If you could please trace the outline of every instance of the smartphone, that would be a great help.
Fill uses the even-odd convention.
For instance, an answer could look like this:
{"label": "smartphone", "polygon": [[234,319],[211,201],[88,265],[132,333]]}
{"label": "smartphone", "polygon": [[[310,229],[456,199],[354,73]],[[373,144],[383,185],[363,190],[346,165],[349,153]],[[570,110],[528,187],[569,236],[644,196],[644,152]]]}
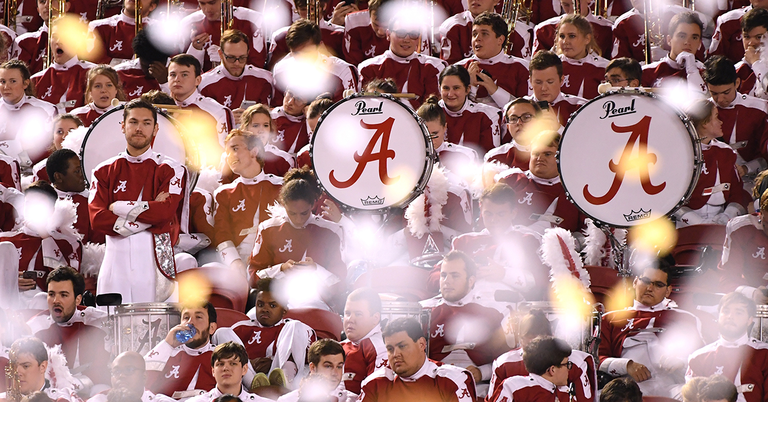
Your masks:
{"label": "smartphone", "polygon": [[352,5],[355,4],[355,0],[343,0],[343,4],[346,6]]}
{"label": "smartphone", "polygon": [[482,73],[486,75],[490,78],[493,79],[493,77],[491,73],[486,70],[482,69],[484,70],[481,70],[481,74]]}
{"label": "smartphone", "polygon": [[550,106],[549,102],[547,101],[537,101],[538,106],[542,109],[540,110],[549,110]]}
{"label": "smartphone", "polygon": [[24,271],[22,274],[22,278],[27,279],[33,280],[35,279],[42,278],[45,276],[45,272],[32,270],[33,271]]}
{"label": "smartphone", "polygon": [[240,107],[240,108],[245,110],[254,105],[258,102],[254,101],[249,101],[244,99],[241,104]]}

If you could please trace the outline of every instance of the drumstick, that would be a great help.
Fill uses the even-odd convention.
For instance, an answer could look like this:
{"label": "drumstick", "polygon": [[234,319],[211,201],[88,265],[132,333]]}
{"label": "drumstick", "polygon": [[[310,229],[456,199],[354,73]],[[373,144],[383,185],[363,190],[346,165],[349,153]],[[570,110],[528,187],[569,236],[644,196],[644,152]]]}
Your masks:
{"label": "drumstick", "polygon": [[413,99],[417,99],[419,96],[413,93],[391,93],[371,92],[367,92],[355,93],[350,89],[344,91],[343,95],[345,98],[352,95],[365,96],[379,96],[383,94],[389,95],[395,98],[407,99],[409,100]]}
{"label": "drumstick", "polygon": [[153,104],[156,108],[165,110],[172,113],[181,113],[189,115],[193,114],[191,110],[186,110],[180,107],[175,105],[157,104]]}

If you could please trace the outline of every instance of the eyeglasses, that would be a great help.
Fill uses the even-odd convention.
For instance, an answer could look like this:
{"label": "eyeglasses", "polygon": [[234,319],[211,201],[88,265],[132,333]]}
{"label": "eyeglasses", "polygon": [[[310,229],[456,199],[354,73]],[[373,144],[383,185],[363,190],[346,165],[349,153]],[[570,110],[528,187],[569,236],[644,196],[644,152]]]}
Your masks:
{"label": "eyeglasses", "polygon": [[399,38],[404,38],[408,37],[414,39],[420,37],[420,32],[418,31],[413,31],[409,32],[406,30],[400,29],[402,30],[398,30],[394,31],[394,34]]}
{"label": "eyeglasses", "polygon": [[124,368],[114,368],[110,370],[110,374],[113,376],[119,376],[117,375],[126,376],[131,375],[141,370],[139,369],[141,368],[133,367],[126,367]]}
{"label": "eyeglasses", "polygon": [[521,122],[523,123],[527,123],[532,120],[533,116],[534,115],[526,113],[521,116],[511,115],[508,119],[508,123],[513,124],[517,124]]}
{"label": "eyeglasses", "polygon": [[613,85],[618,85],[625,82],[629,83],[629,80],[627,79],[616,76],[612,76],[610,77],[606,76],[603,81],[611,83]]}
{"label": "eyeglasses", "polygon": [[245,56],[241,56],[237,57],[224,54],[224,57],[227,62],[234,63],[246,63],[247,59],[248,59],[247,55]]}
{"label": "eyeglasses", "polygon": [[661,289],[665,288],[669,285],[668,284],[660,281],[652,281],[651,279],[644,277],[638,277],[639,281],[646,285],[651,285],[657,289]]}
{"label": "eyeglasses", "polygon": [[552,365],[555,367],[565,367],[569,370],[572,368],[573,364],[571,361],[568,361],[568,362],[556,365]]}

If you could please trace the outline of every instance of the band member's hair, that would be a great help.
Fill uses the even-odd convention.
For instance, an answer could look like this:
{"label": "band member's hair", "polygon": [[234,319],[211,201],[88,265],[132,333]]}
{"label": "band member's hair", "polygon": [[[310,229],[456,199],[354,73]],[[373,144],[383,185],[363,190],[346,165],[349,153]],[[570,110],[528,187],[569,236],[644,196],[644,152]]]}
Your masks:
{"label": "band member's hair", "polygon": [[394,79],[390,77],[386,78],[376,78],[372,80],[365,85],[364,91],[367,92],[394,93],[397,93],[398,91],[396,83]]}
{"label": "band member's hair", "polygon": [[465,88],[469,89],[471,79],[469,73],[464,67],[456,65],[450,65],[442,70],[439,75],[439,83],[441,86],[445,77],[450,76],[457,76],[465,87]]}
{"label": "band member's hair", "polygon": [[368,10],[372,13],[378,13],[378,11],[381,7],[389,2],[389,0],[370,0],[368,3]]}
{"label": "band member's hair", "polygon": [[201,308],[206,309],[208,316],[209,320],[209,324],[217,322],[217,312],[214,306],[210,302],[206,302],[204,305],[196,306],[183,306],[179,309],[182,314],[186,310],[196,308]]}
{"label": "band member's hair", "polygon": [[[676,263],[673,256],[669,254],[665,255],[659,256],[651,263],[645,268],[648,268],[658,270],[664,272],[667,276],[667,284],[671,283],[670,282],[671,276],[673,273]],[[641,270],[640,276],[641,275],[644,270]]]}
{"label": "band member's hair", "polygon": [[509,204],[513,207],[516,207],[518,196],[514,189],[503,183],[496,183],[483,191],[480,197],[479,201],[488,200],[496,204]]}
{"label": "band member's hair", "polygon": [[421,338],[426,338],[420,323],[416,319],[408,317],[402,317],[389,321],[382,331],[382,337],[385,338],[404,331],[415,343]]}
{"label": "band member's hair", "polygon": [[231,29],[227,30],[221,35],[220,46],[223,52],[225,42],[226,43],[234,44],[241,43],[245,43],[249,53],[250,49],[249,38],[244,32],[236,29]]}
{"label": "band member's hair", "polygon": [[704,24],[695,12],[690,11],[686,11],[680,13],[673,16],[669,23],[668,30],[668,35],[673,37],[677,29],[680,24],[694,24],[698,26],[700,31],[699,36],[701,36],[704,28]]}
{"label": "band member's hair", "polygon": [[549,336],[553,335],[550,321],[542,310],[538,309],[532,309],[520,320],[519,328],[520,336],[527,337]]}
{"label": "band member's hair", "polygon": [[257,103],[249,107],[245,110],[241,116],[240,121],[240,128],[244,129],[251,124],[254,115],[258,114],[262,114],[267,116],[270,120],[270,133],[276,132],[276,126],[274,121],[272,120],[271,113],[268,106],[264,104]]}
{"label": "band member's hair", "polygon": [[301,168],[294,168],[290,170],[285,174],[282,187],[280,191],[279,198],[280,202],[284,205],[288,202],[303,200],[308,203],[313,205],[321,195],[321,191],[314,173],[307,165]]}
{"label": "band member's hair", "polygon": [[541,148],[553,148],[557,151],[559,148],[561,135],[557,131],[553,130],[546,129],[541,131],[531,139],[530,147],[532,151]]}
{"label": "band member's hair", "polygon": [[268,278],[260,278],[256,283],[255,291],[258,293],[259,292],[271,292],[272,290],[272,286],[273,280],[274,279],[266,277]]}
{"label": "band member's hair", "polygon": [[768,190],[768,170],[763,170],[757,174],[754,180],[754,186],[752,190],[752,198],[755,200],[759,200],[762,196],[765,191]]}
{"label": "band member's hair", "polygon": [[496,38],[503,36],[504,38],[502,49],[507,45],[508,41],[507,39],[509,30],[508,29],[508,25],[501,15],[494,12],[483,12],[474,19],[472,26],[483,25],[489,26],[495,35]]}
{"label": "band member's hair", "polygon": [[447,118],[444,109],[439,104],[439,97],[431,94],[417,110],[417,114],[424,122],[437,121],[443,126],[447,124]]}
{"label": "band member's hair", "polygon": [[36,95],[34,83],[31,79],[31,74],[26,63],[20,60],[9,60],[0,65],[0,69],[15,69],[19,71],[21,75],[23,83],[25,81],[27,82],[27,86],[25,89],[25,95],[35,97]]}
{"label": "band member's hair", "polygon": [[[557,35],[564,24],[570,24],[574,26],[581,35],[583,37],[589,37],[590,41],[586,48],[586,54],[593,52],[599,56],[603,53],[597,42],[590,22],[584,17],[579,14],[568,14],[561,19],[557,27],[556,34],[556,42],[559,38]],[[557,43],[556,44],[556,51],[558,54],[562,54]]]}
{"label": "band member's hair", "polygon": [[91,93],[96,77],[102,75],[108,78],[116,89],[116,98],[123,102],[126,98],[121,81],[116,71],[111,67],[107,65],[98,65],[88,70],[85,98],[86,103],[94,102]]}
{"label": "band member's hair", "polygon": [[753,8],[742,16],[741,21],[741,29],[743,33],[748,33],[758,27],[762,27],[768,31],[768,10],[761,8]]}
{"label": "band member's hair", "polygon": [[47,158],[46,165],[46,172],[52,184],[56,182],[55,175],[57,172],[63,176],[66,176],[66,173],[69,168],[70,159],[76,158],[79,166],[79,156],[73,150],[61,148],[55,151]]}
{"label": "band member's hair", "polygon": [[238,397],[231,394],[224,394],[214,399],[213,402],[243,402]]}
{"label": "band member's hair", "polygon": [[760,196],[759,205],[759,209],[761,214],[768,214],[768,191],[763,191],[762,195]]}
{"label": "band member's hair", "polygon": [[718,310],[721,311],[724,307],[729,306],[733,304],[741,304],[745,306],[750,317],[756,317],[756,305],[753,300],[738,292],[732,292],[727,294],[720,299],[719,306]]}
{"label": "band member's hair", "polygon": [[616,58],[610,61],[606,68],[605,67],[606,72],[613,68],[617,68],[621,70],[629,81],[636,80],[640,83],[642,76],[642,67],[638,61],[632,58],[624,57]]}
{"label": "band member's hair", "polygon": [[261,139],[251,132],[243,129],[232,129],[225,139],[225,144],[235,137],[241,137],[245,140],[246,146],[249,151],[255,149],[257,150],[256,160],[263,169],[265,161],[264,159],[265,145]]}
{"label": "band member's hair", "polygon": [[699,401],[704,402],[719,401],[724,400],[728,402],[736,402],[738,398],[738,392],[734,382],[723,375],[712,375],[706,379],[703,386],[700,388],[698,393]]}
{"label": "band member's hair", "polygon": [[225,360],[234,357],[244,366],[247,365],[249,361],[247,352],[244,346],[235,342],[229,341],[217,345],[213,351],[211,359],[211,365],[213,368],[218,360]]}
{"label": "band member's hair", "polygon": [[54,202],[58,199],[58,195],[54,188],[47,182],[43,180],[39,180],[30,184],[25,190],[25,194],[28,193],[38,193],[42,194],[52,201]]}
{"label": "band member's hair", "polygon": [[699,100],[691,105],[686,111],[686,113],[697,131],[702,127],[709,123],[715,106],[713,102],[709,100]]}
{"label": "band member's hair", "polygon": [[282,300],[287,300],[283,294],[283,287],[279,284],[275,284],[273,278],[267,278],[260,278],[256,283],[256,285],[253,291],[256,295],[261,292],[270,293],[275,302],[276,302],[286,311],[288,310],[287,303]]}
{"label": "band member's hair", "polygon": [[151,111],[153,119],[155,124],[157,123],[157,109],[149,102],[141,98],[137,98],[130,101],[124,105],[123,116],[123,122],[127,121],[128,116],[131,110],[141,108],[146,109]]}
{"label": "band member's hair", "polygon": [[620,377],[612,380],[603,388],[600,397],[600,402],[642,402],[642,392],[636,382],[630,377]]}
{"label": "band member's hair", "polygon": [[175,105],[175,101],[169,94],[165,93],[160,90],[151,90],[145,93],[140,96],[141,99],[146,101],[154,105]]}
{"label": "band member's hair", "polygon": [[322,38],[319,26],[306,19],[300,19],[292,23],[286,34],[286,43],[290,51],[292,52],[309,41],[316,46],[320,45]]}
{"label": "band member's hair", "polygon": [[148,36],[146,29],[143,29],[137,33],[134,37],[131,45],[134,53],[138,58],[147,63],[151,63],[157,61],[165,64],[169,56],[169,55],[154,44]]}
{"label": "band member's hair", "polygon": [[702,75],[705,82],[711,85],[722,85],[735,84],[738,77],[733,61],[722,55],[716,55],[708,58],[705,62],[705,69]]}
{"label": "band member's hair", "polygon": [[81,274],[73,268],[68,266],[63,266],[55,269],[49,273],[46,279],[46,286],[49,286],[51,282],[69,281],[72,283],[74,296],[76,297],[83,294],[85,290],[85,283],[83,275]]}
{"label": "band member's hair", "polygon": [[377,313],[381,313],[382,307],[381,298],[376,292],[369,288],[358,288],[351,292],[347,297],[347,301],[363,301],[367,303],[370,315],[373,315]]}
{"label": "band member's hair", "polygon": [[325,111],[333,105],[332,99],[328,98],[321,98],[313,100],[308,106],[306,113],[306,119],[312,119],[320,117]]}
{"label": "band member's hair", "polygon": [[195,57],[189,54],[179,54],[171,58],[170,63],[174,63],[180,65],[188,67],[192,67],[194,70],[195,77],[201,76],[201,66],[199,60]]}
{"label": "band member's hair", "polygon": [[443,257],[443,262],[452,261],[456,261],[461,260],[464,264],[466,276],[468,278],[476,275],[477,271],[477,266],[473,259],[465,253],[461,251],[457,250],[452,250]]}
{"label": "band member's hair", "polygon": [[525,104],[530,105],[534,111],[534,115],[535,115],[542,111],[541,107],[534,100],[523,97],[518,97],[512,101],[507,104],[504,108],[505,110],[504,114],[505,120],[509,120],[508,116],[511,108],[516,105]]}
{"label": "band member's hair", "polygon": [[48,353],[45,344],[39,339],[35,337],[23,337],[25,338],[18,339],[12,344],[9,353],[9,358],[12,360],[16,360],[20,354],[31,354],[39,364],[48,360]]}
{"label": "band member's hair", "polygon": [[551,67],[555,67],[559,77],[563,78],[563,68],[561,59],[554,52],[543,50],[535,53],[531,59],[529,66],[529,70],[532,75],[533,70],[542,71]]}
{"label": "band member's hair", "polygon": [[307,357],[308,362],[318,366],[323,356],[342,354],[344,360],[346,360],[346,354],[341,344],[335,340],[326,338],[318,340],[311,344],[308,350]]}
{"label": "band member's hair", "polygon": [[531,341],[523,353],[523,361],[527,371],[537,375],[544,375],[549,368],[553,366],[560,367],[564,359],[571,355],[572,349],[566,342],[560,339],[549,336],[540,336]]}

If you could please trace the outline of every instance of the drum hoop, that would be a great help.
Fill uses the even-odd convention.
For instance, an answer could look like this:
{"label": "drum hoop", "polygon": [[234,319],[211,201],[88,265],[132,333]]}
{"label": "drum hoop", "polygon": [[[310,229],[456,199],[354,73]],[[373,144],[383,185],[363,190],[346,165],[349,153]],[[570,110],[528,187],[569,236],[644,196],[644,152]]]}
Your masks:
{"label": "drum hoop", "polygon": [[[618,94],[624,94],[640,96],[645,96],[657,99],[668,106],[677,116],[682,121],[691,140],[694,156],[694,164],[693,175],[684,195],[680,198],[678,202],[665,216],[670,216],[688,202],[694,190],[699,178],[703,161],[701,146],[699,137],[691,121],[682,111],[670,104],[666,104],[659,96],[654,93],[633,89],[626,89],[622,88],[617,90],[609,91],[590,100],[571,115],[563,131],[560,142],[562,149],[562,144],[573,119],[588,106],[606,97]],[[638,225],[620,224],[613,224],[599,219],[588,213],[576,203],[572,196],[562,175],[561,160],[561,151],[558,151],[556,158],[558,171],[565,194],[566,198],[581,212],[593,220],[598,225],[627,229],[631,228]],[[664,216],[661,216],[653,220],[659,219]]]}
{"label": "drum hoop", "polygon": [[[423,193],[426,186],[431,175],[432,168],[437,158],[428,130],[424,122],[411,107],[388,94],[383,94],[372,96],[369,94],[357,93],[349,96],[335,103],[323,112],[315,128],[315,132],[318,131],[326,118],[335,109],[345,102],[357,98],[373,98],[380,97],[388,99],[395,102],[405,108],[414,118],[418,123],[421,131],[424,136],[427,153],[424,163],[424,170],[418,183],[411,191],[410,195],[403,200],[388,207],[377,209],[362,209],[345,204],[331,194],[316,175],[316,180],[322,191],[332,199],[340,208],[344,213],[353,212],[359,212],[376,213],[380,214],[389,212],[393,208],[404,208]],[[314,171],[315,162],[314,159],[314,152],[315,140],[318,134],[313,132],[311,139],[309,153],[312,166]]]}
{"label": "drum hoop", "polygon": [[[188,177],[189,191],[193,190],[197,182],[199,175],[199,156],[193,160],[189,157],[191,153],[187,150],[194,150],[194,154],[199,154],[199,150],[197,145],[191,137],[191,136],[182,123],[167,114],[166,110],[160,109],[156,109],[158,116],[162,115],[175,127],[182,138],[185,148],[185,161],[176,161],[183,164],[187,169]],[[101,115],[90,125],[82,142],[79,155],[81,168],[86,184],[86,191],[90,188],[91,184],[89,177],[90,174],[86,172],[84,162],[84,156],[88,141],[96,126],[109,115],[113,113],[124,109],[126,105],[122,104],[108,110]]]}
{"label": "drum hoop", "polygon": [[177,315],[181,313],[176,305],[169,303],[127,303],[116,306],[115,311],[116,315],[141,314],[156,312],[166,313],[167,312],[176,312]]}

